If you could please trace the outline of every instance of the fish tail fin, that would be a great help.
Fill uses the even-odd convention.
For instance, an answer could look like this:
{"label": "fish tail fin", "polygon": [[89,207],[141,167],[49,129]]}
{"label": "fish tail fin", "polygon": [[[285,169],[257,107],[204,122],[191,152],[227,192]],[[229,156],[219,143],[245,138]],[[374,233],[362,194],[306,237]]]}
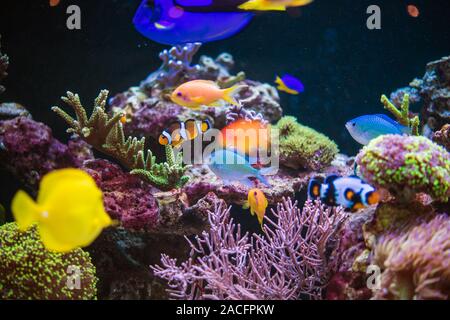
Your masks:
{"label": "fish tail fin", "polygon": [[232,87],[231,88],[223,89],[223,95],[222,99],[231,104],[235,106],[239,106],[239,103],[233,96],[241,90],[245,88],[247,88],[247,86],[243,85],[236,85]]}
{"label": "fish tail fin", "polygon": [[269,4],[266,2],[262,0],[249,0],[238,7],[239,9],[248,10],[269,10],[284,11],[286,10],[285,6],[281,5],[273,4]]}
{"label": "fish tail fin", "polygon": [[31,227],[34,223],[38,221],[39,216],[40,212],[39,208],[35,201],[26,193],[21,190],[16,193],[12,202],[12,207],[11,205],[13,215],[15,219],[20,230],[24,231]]}
{"label": "fish tail fin", "polygon": [[256,177],[260,182],[269,187],[271,187],[271,185],[268,181],[261,173],[260,171],[259,173]]}
{"label": "fish tail fin", "polygon": [[308,185],[308,195],[310,199],[316,199],[320,198],[321,191],[323,180],[324,179],[320,177],[316,177],[311,179]]}

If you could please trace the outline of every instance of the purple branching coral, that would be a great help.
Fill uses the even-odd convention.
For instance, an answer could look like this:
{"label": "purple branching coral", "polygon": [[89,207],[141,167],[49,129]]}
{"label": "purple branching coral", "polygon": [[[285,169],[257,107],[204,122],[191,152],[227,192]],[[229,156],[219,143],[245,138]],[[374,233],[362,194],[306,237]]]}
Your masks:
{"label": "purple branching coral", "polygon": [[150,90],[154,87],[158,87],[160,89],[174,87],[188,80],[200,71],[200,65],[191,65],[192,59],[201,47],[201,43],[190,43],[183,46],[174,47],[169,50],[162,51],[159,56],[163,63],[159,69],[151,74],[149,76],[141,85],[146,91]]}
{"label": "purple branching coral", "polygon": [[441,299],[448,300],[450,296],[450,218],[445,214],[440,214],[428,222],[423,222],[404,232],[394,231],[380,238],[375,248],[372,264],[379,266],[381,270],[381,290],[375,291],[374,298],[379,299]]}
{"label": "purple branching coral", "polygon": [[176,299],[204,299],[251,300],[255,299],[268,300],[281,300],[305,298],[320,299],[324,288],[330,276],[330,267],[328,263],[327,252],[337,229],[346,216],[345,212],[340,208],[327,210],[320,202],[307,201],[302,211],[289,199],[284,199],[272,212],[275,221],[265,216],[264,235],[242,234],[241,229],[230,216],[230,210],[223,201],[217,202],[214,211],[209,212],[210,232],[205,231],[192,242],[188,240],[192,250],[190,259],[177,266],[177,260],[163,254],[161,261],[163,266],[152,266],[155,275],[168,281],[170,297]]}

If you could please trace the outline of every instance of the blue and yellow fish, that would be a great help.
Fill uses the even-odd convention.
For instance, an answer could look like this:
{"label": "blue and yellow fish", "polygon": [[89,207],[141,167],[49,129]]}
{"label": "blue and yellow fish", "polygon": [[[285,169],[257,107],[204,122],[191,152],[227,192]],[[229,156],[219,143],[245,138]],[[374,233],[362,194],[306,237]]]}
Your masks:
{"label": "blue and yellow fish", "polygon": [[302,82],[297,78],[291,75],[287,74],[286,74],[281,77],[277,76],[275,82],[278,85],[277,89],[284,92],[294,95],[298,95],[299,93],[304,92],[304,86]]}
{"label": "blue and yellow fish", "polygon": [[258,170],[252,167],[247,158],[236,151],[224,149],[213,151],[208,160],[209,168],[219,177],[224,181],[224,184],[230,184],[233,182],[239,182],[248,187],[253,188],[254,184],[250,178],[256,178],[265,185],[270,186],[269,183],[263,175],[265,171],[264,169]]}
{"label": "blue and yellow fish", "polygon": [[347,122],[345,126],[350,134],[357,142],[361,144],[366,145],[373,139],[377,138],[379,136],[389,134],[396,134],[400,135],[405,134],[410,134],[411,132],[410,128],[402,125],[397,122],[389,117],[383,114],[374,114],[372,115],[364,115],[356,118]]}
{"label": "blue and yellow fish", "polygon": [[356,176],[342,177],[335,175],[331,175],[324,179],[321,177],[316,177],[310,180],[308,187],[308,196],[312,199],[320,199],[325,204],[331,206],[341,206],[352,211],[356,211],[365,207],[378,203],[380,199],[378,192],[371,186]]}
{"label": "blue and yellow fish", "polygon": [[80,247],[85,247],[89,245],[96,239],[103,229],[114,223],[105,211],[103,204],[102,193],[91,176],[82,170],[76,169],[63,169],[53,171],[43,177],[40,183],[39,193],[36,202],[25,191],[19,191],[15,196],[12,202],[12,212],[20,230],[25,231],[36,223],[43,244],[49,250],[59,252],[68,252]]}
{"label": "blue and yellow fish", "polygon": [[171,124],[167,129],[163,130],[158,140],[159,144],[164,145],[170,145],[176,148],[178,147],[186,141],[194,140],[201,134],[205,133],[211,128],[211,124],[208,120],[198,121],[191,119],[184,122],[178,121]]}
{"label": "blue and yellow fish", "polygon": [[249,189],[247,202],[244,204],[243,209],[247,209],[250,208],[250,211],[252,216],[256,214],[258,219],[258,221],[261,227],[262,228],[264,216],[265,216],[266,210],[268,206],[268,201],[265,195],[261,190],[257,188],[254,188],[250,190]]}

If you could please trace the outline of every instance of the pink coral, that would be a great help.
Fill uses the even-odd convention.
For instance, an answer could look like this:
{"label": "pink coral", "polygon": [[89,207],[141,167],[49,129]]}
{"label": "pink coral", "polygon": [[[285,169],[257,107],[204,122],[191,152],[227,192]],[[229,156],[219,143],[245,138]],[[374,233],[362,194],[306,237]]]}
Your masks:
{"label": "pink coral", "polygon": [[230,215],[230,208],[226,209],[224,201],[217,203],[214,211],[210,212],[210,232],[204,232],[189,244],[192,250],[190,259],[178,266],[175,259],[162,255],[162,266],[152,266],[155,275],[168,281],[170,289],[168,291],[173,299],[277,299],[281,300],[307,298],[318,299],[322,297],[322,290],[330,276],[326,252],[337,227],[345,217],[345,213],[340,209],[326,209],[318,202],[307,201],[302,211],[290,200],[284,200],[278,206],[276,211],[272,210],[276,222],[265,216],[264,235],[241,234],[240,225],[236,225]]}

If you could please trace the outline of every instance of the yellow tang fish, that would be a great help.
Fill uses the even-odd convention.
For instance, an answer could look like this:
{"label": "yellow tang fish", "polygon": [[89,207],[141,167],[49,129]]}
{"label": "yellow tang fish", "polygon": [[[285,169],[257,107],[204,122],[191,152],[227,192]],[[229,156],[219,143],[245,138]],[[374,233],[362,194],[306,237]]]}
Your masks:
{"label": "yellow tang fish", "polygon": [[250,209],[252,216],[256,214],[259,222],[262,228],[263,221],[268,204],[268,200],[264,194],[260,189],[254,188],[249,191],[248,195],[248,199],[246,203],[244,204],[243,208],[246,209],[250,208]]}
{"label": "yellow tang fish", "polygon": [[304,6],[309,4],[313,2],[313,0],[250,0],[239,6],[239,9],[247,10],[268,11],[285,11],[287,7],[295,7]]}
{"label": "yellow tang fish", "polygon": [[104,228],[110,226],[113,222],[105,210],[103,204],[102,193],[91,176],[79,169],[63,169],[54,171],[44,176],[40,183],[39,195],[36,202],[27,194],[23,191],[19,191],[15,196],[12,203],[12,212],[20,230],[25,231],[33,225],[37,224],[41,239],[45,247],[50,251],[63,252],[68,252],[79,247],[89,246],[98,236]]}
{"label": "yellow tang fish", "polygon": [[238,103],[233,96],[235,94],[240,90],[247,86],[237,85],[227,89],[221,89],[215,82],[206,80],[194,80],[183,84],[176,89],[174,91],[171,96],[171,100],[175,103],[179,105],[193,109],[198,109],[202,106],[220,106],[219,101],[223,100],[233,105],[238,105]]}

